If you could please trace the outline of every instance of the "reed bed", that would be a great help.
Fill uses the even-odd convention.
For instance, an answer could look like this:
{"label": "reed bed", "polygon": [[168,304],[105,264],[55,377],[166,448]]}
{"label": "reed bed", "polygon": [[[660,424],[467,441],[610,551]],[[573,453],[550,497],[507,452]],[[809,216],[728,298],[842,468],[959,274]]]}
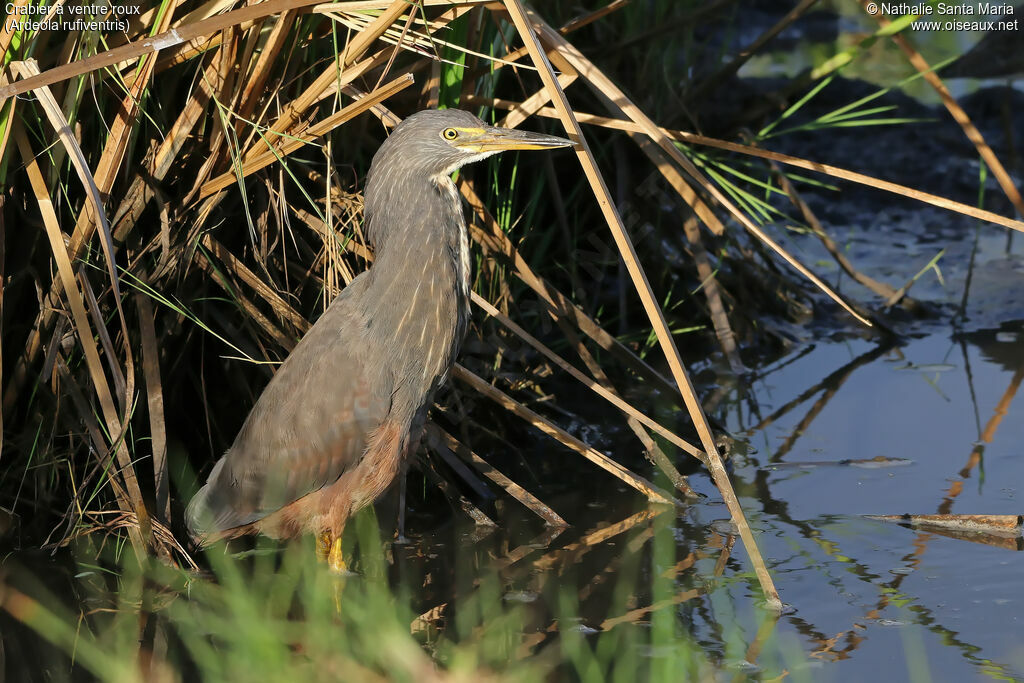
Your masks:
{"label": "reed bed", "polygon": [[[779,290],[774,300],[750,296],[776,314],[819,300],[798,279],[804,278],[869,335],[889,332],[877,314],[896,305],[911,305],[910,284],[884,284],[858,271],[802,203],[784,165],[902,195],[1012,229],[1024,229],[1018,220],[829,164],[770,151],[771,136],[868,41],[893,36],[901,19],[794,85],[789,105],[752,139],[719,139],[660,124],[657,98],[635,99],[576,45],[614,34],[608,25],[641,21],[665,6],[614,0],[581,12],[564,2],[530,8],[518,0],[366,0],[354,1],[274,0],[242,6],[222,0],[167,0],[141,13],[115,17],[119,30],[66,32],[5,25],[0,142],[3,396],[1,506],[18,520],[23,544],[60,546],[99,532],[130,543],[135,555],[195,567],[179,525],[181,505],[235,429],[271,373],[326,305],[374,257],[360,230],[361,179],[381,138],[406,115],[424,107],[466,107],[503,126],[543,126],[578,141],[574,159],[497,161],[458,180],[470,212],[477,264],[469,357],[456,370],[427,442],[437,487],[478,521],[489,519],[485,505],[459,492],[467,487],[487,497],[507,497],[556,529],[568,522],[526,481],[516,481],[474,445],[474,429],[501,434],[515,417],[584,458],[582,477],[604,470],[656,504],[681,507],[693,493],[679,469],[684,454],[707,468],[727,505],[768,605],[782,606],[722,462],[719,446],[678,347],[684,309],[702,354],[719,353],[737,374],[746,370],[739,351],[759,313],[740,304],[740,290]],[[770,209],[745,183],[727,179],[719,164],[738,157],[758,160],[845,270],[879,297],[875,303],[850,302],[784,248],[763,229]],[[647,233],[624,208],[622,188],[607,175],[627,143],[647,162],[634,202],[651,199],[644,186],[658,186],[691,217],[683,225],[690,260],[681,272],[691,291],[666,293],[674,265],[648,261]],[[601,399],[626,422],[659,479],[650,481],[643,460],[612,457],[557,424],[558,403],[577,390]],[[948,105],[1019,211],[1021,200],[1007,174],[955,102]],[[693,86],[693,98],[740,68],[746,56],[739,55]],[[650,387],[671,406],[658,412],[629,398],[635,385]],[[804,3],[750,45],[754,52],[814,3]],[[862,100],[818,125],[877,115]],[[910,61],[931,84],[942,82],[909,46]],[[616,271],[614,292],[593,287],[609,270]],[[694,430],[681,432],[675,412],[687,414]],[[599,258],[577,259],[597,246]],[[554,249],[567,260],[544,258]]]}

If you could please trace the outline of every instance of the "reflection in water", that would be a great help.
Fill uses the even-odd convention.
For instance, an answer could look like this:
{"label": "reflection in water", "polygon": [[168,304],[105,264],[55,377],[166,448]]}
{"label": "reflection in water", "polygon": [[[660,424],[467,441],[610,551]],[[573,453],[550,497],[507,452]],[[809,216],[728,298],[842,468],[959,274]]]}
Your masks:
{"label": "reflection in water", "polygon": [[1022,529],[1022,515],[952,515],[948,514],[928,515],[905,515],[865,515],[866,518],[886,522],[894,522],[908,528],[925,530],[933,534],[994,546],[1009,550],[1024,550],[1024,539],[1021,535]]}
{"label": "reflection in water", "polygon": [[[979,438],[972,449],[964,466],[958,473],[959,479],[952,482],[938,510],[938,514],[950,514],[955,500],[963,490],[964,481],[970,478],[971,472],[982,464],[985,445],[992,442],[999,426],[1008,412],[1011,403],[1024,379],[1024,358],[1021,357],[1020,347],[1015,338],[1008,343],[1002,342],[998,333],[993,336],[985,333],[965,335],[978,343],[987,359],[998,362],[1006,369],[1015,369],[1008,385],[983,429],[979,429]],[[961,338],[960,345],[965,361],[965,368],[976,419],[978,414],[973,377],[970,371],[970,360],[966,351],[965,338]]]}
{"label": "reflection in water", "polygon": [[[1019,444],[1024,442],[1024,410],[1011,404],[1024,374],[1024,346],[998,344],[999,361],[990,346],[970,347],[961,340],[964,367],[950,367],[947,358],[952,347],[937,336],[914,341],[887,355],[900,359],[900,365],[887,363],[877,348],[865,351],[805,390],[798,382],[776,377],[758,393],[781,406],[759,423],[772,467],[757,469],[754,477],[768,532],[787,539],[808,559],[799,571],[812,577],[802,597],[786,590],[788,572],[778,582],[787,602],[796,605],[799,613],[784,618],[811,642],[817,642],[816,657],[861,662],[863,666],[892,647],[867,636],[880,628],[926,629],[936,636],[921,643],[929,661],[945,661],[950,668],[932,668],[937,679],[959,680],[983,671],[1011,677],[1023,675],[1014,624],[1022,606],[1014,584],[1024,562],[1020,559],[1018,538],[1005,538],[988,551],[922,532],[901,540],[887,532],[830,513],[877,512],[949,513],[958,497],[964,512],[1016,515],[1017,483],[1024,480]],[[861,458],[873,452],[909,456],[917,466],[877,472],[802,466]],[[809,599],[823,598],[816,574],[846,606],[808,611]],[[796,477],[776,463],[789,455],[800,461],[807,452],[817,456],[812,463],[787,461],[807,471]],[[810,624],[838,617],[849,624],[829,637]],[[965,481],[982,466],[984,453],[988,465],[976,491],[966,490]],[[793,409],[821,391],[821,395],[807,415],[789,418]],[[994,402],[989,420],[980,431],[972,415]],[[955,465],[957,444],[972,449],[966,466]],[[813,356],[840,355],[820,347],[796,365],[812,366]],[[944,656],[950,650],[957,651],[968,670]],[[919,375],[899,376],[909,364]],[[949,484],[949,470],[959,469],[958,478]],[[809,611],[822,612],[824,617],[808,619]],[[810,516],[791,511],[814,509]],[[900,546],[909,544],[910,552],[899,553]],[[991,333],[971,339],[995,339]],[[797,538],[786,533],[786,527],[797,531]],[[894,456],[877,455],[882,463]]]}
{"label": "reflection in water", "polygon": [[[666,616],[701,647],[715,667],[732,669],[737,677],[780,674],[780,642],[798,642],[802,655],[787,661],[794,672],[813,665],[804,658],[830,664],[814,671],[814,681],[875,676],[880,660],[903,664],[912,656],[937,680],[961,680],[982,673],[1013,678],[1023,673],[1014,626],[1022,605],[1016,587],[1023,556],[998,546],[974,546],[930,532],[911,533],[857,518],[861,514],[946,512],[957,499],[965,511],[1012,515],[1024,467],[1017,445],[1024,442],[1024,411],[1011,401],[1021,382],[1024,349],[1002,345],[997,350],[960,338],[961,365],[950,362],[951,343],[937,335],[910,341],[901,347],[869,345],[859,341],[804,347],[759,375],[749,394],[734,403],[719,391],[730,429],[744,431],[762,444],[761,455],[734,453],[734,482],[748,512],[760,505],[751,520],[790,610],[777,620],[767,612],[748,611],[756,589],[743,558],[732,557],[734,538],[719,521],[725,514],[706,478],[693,482],[708,497],[673,516],[669,507],[653,507],[621,516],[622,509],[553,505],[575,526],[563,532],[488,551],[488,567],[499,573],[504,601],[527,605],[531,616],[518,653],[535,655],[563,641],[569,628],[599,649],[603,634],[653,629]],[[420,611],[414,629],[449,627],[466,595],[452,588]],[[985,452],[988,479],[973,492],[963,485],[980,468]],[[568,589],[573,592],[571,620],[558,612]],[[667,657],[665,650],[650,646],[642,650],[646,659]],[[964,445],[973,453],[966,468],[956,455]],[[984,427],[974,414],[990,413]],[[961,478],[949,486],[950,471]],[[807,411],[795,409],[814,399]]]}

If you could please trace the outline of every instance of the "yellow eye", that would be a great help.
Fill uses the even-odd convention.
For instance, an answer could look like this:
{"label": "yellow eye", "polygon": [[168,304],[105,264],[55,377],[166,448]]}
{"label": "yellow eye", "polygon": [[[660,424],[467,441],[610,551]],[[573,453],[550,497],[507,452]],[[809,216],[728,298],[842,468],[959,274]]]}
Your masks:
{"label": "yellow eye", "polygon": [[459,134],[457,130],[453,128],[447,128],[442,132],[442,136],[447,140],[455,140]]}

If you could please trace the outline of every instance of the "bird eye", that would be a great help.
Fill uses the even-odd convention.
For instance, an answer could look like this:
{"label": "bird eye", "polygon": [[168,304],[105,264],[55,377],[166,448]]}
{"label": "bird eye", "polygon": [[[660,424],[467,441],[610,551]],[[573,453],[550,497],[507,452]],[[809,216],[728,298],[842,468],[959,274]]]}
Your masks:
{"label": "bird eye", "polygon": [[447,128],[442,132],[442,136],[447,140],[455,140],[459,135],[457,130],[453,128]]}

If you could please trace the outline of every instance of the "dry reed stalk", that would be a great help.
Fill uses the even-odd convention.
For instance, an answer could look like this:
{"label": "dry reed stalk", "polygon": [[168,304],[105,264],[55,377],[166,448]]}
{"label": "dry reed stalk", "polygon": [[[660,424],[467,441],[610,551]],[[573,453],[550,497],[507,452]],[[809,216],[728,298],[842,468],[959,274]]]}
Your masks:
{"label": "dry reed stalk", "polygon": [[476,293],[471,292],[471,301],[489,315],[495,318],[516,335],[542,354],[557,366],[628,416],[637,420],[687,453],[705,462],[707,457],[705,453],[656,421],[644,414],[599,383],[585,375],[546,346]]}
{"label": "dry reed stalk", "polygon": [[[623,403],[600,366],[581,343],[563,316],[555,315],[555,320],[596,380],[596,385],[550,351],[503,314],[498,314],[498,319],[508,328],[553,360],[561,367],[611,400]],[[651,462],[661,470],[684,496],[692,498],[697,496],[686,480],[643,428],[643,420],[626,410],[627,423],[640,439]],[[516,127],[545,102],[551,100],[547,95],[547,89],[543,88],[527,98],[520,106],[511,110],[500,125],[507,127]],[[550,55],[562,70],[557,80],[563,88],[570,84],[578,75],[574,68],[555,51]],[[702,461],[707,458],[703,452],[673,434],[668,439]],[[492,219],[487,219],[494,235],[500,239],[507,239]],[[492,306],[474,293],[475,302],[496,311]],[[464,96],[467,100],[472,96]]]}
{"label": "dry reed stalk", "polygon": [[927,529],[931,528],[1019,537],[1024,529],[1024,516],[1020,515],[953,514],[903,514],[901,515],[865,515],[866,518],[877,520],[911,524],[916,528]]}
{"label": "dry reed stalk", "polygon": [[[293,211],[298,218],[308,226],[322,238],[326,241],[330,238],[329,227],[319,218],[300,208],[293,207]],[[365,245],[354,239],[350,239],[345,245],[346,249],[365,261],[369,262],[373,260],[373,255]]]}
{"label": "dry reed stalk", "polygon": [[362,31],[347,43],[342,59],[342,64],[347,66],[364,53],[371,43],[379,37],[403,14],[412,6],[405,0],[395,0]]}
{"label": "dry reed stalk", "polygon": [[211,280],[220,287],[234,300],[238,303],[248,316],[246,322],[254,322],[279,346],[286,352],[290,352],[295,346],[297,342],[296,338],[288,334],[263,314],[255,303],[243,294],[227,280],[224,273],[217,269],[215,265],[203,251],[198,249],[193,253],[193,258],[199,266],[211,276]]}
{"label": "dry reed stalk", "polygon": [[77,274],[78,283],[95,327],[97,336],[104,354],[107,359],[115,396],[118,400],[122,416],[127,416],[130,393],[124,372],[115,361],[117,357],[109,332],[106,327],[103,314],[100,310],[99,305],[91,284],[84,271],[79,270]]}
{"label": "dry reed stalk", "polygon": [[512,497],[545,521],[548,526],[563,528],[568,526],[567,522],[553,510],[524,488],[509,478],[478,455],[446,431],[435,425],[430,425],[429,429],[433,429],[436,435],[454,452],[467,461],[482,474],[504,490]]}
{"label": "dry reed stalk", "polygon": [[[546,88],[543,87],[510,109],[505,118],[497,125],[510,128],[516,128],[523,122],[550,101],[550,96]],[[572,84],[578,76],[578,74],[562,72],[557,77],[559,83],[564,89]],[[468,101],[472,101],[473,95],[467,94],[464,98]]]}
{"label": "dry reed stalk", "polygon": [[[615,207],[565,95],[556,81],[551,65],[547,60],[525,10],[518,0],[506,0],[505,5],[545,84],[551,91],[551,99],[565,128],[578,144],[577,154],[643,304],[685,403],[697,429],[709,461],[707,465],[741,535],[769,606],[781,609],[781,601],[733,490],[702,408],[680,357],[670,330],[636,254],[635,250]],[[589,84],[595,76],[589,63],[573,50],[568,48],[560,50]],[[551,45],[568,45],[561,36],[533,15],[532,20]],[[611,92],[616,103],[628,102],[624,95],[608,81],[605,88],[597,89],[603,97]],[[654,128],[653,123],[630,103],[628,113],[636,116],[646,128]]]}
{"label": "dry reed stalk", "polygon": [[487,255],[500,257],[507,261],[515,274],[540,297],[554,320],[564,319],[572,324],[601,347],[615,356],[640,375],[650,380],[661,390],[669,394],[676,394],[676,388],[672,382],[664,377],[635,353],[603,328],[562,292],[535,273],[483,204],[469,180],[460,184],[460,192],[486,226],[486,231],[473,222],[470,226],[470,233],[475,243],[481,246]]}
{"label": "dry reed stalk", "polygon": [[[127,323],[125,318],[114,256],[114,247],[99,188],[93,175],[63,113],[47,86],[36,90],[37,98],[70,158],[74,168],[85,190],[87,199],[80,215],[86,215],[91,211],[91,220],[73,233],[67,252],[61,237],[59,251],[54,253],[55,258],[66,260],[68,267],[77,256],[74,236],[83,234],[86,225],[98,228],[102,250],[106,260],[108,274],[122,333],[125,358],[125,369],[123,373],[118,366],[112,343],[87,282],[83,280],[83,289],[90,297],[99,336],[105,343],[108,361],[115,384],[115,393],[121,404],[121,413],[118,418],[116,408],[104,406],[109,432],[118,444],[116,452],[131,499],[133,510],[143,522],[142,537],[148,542],[152,540],[148,524],[148,516],[140,495],[133,467],[123,440],[129,417],[129,402],[134,393],[134,363]],[[50,202],[41,203],[41,193],[46,194],[42,176],[34,177],[30,175],[41,211],[48,210],[50,219],[56,227],[56,215]],[[34,60],[11,63],[12,68],[26,79],[39,73]],[[31,153],[27,140],[19,139],[19,147],[22,154]],[[51,302],[60,295],[60,289],[54,286],[51,290]],[[71,283],[62,271],[60,279],[61,286],[66,287]],[[88,328],[79,326],[78,331],[82,335]],[[68,293],[73,297],[79,294],[76,286],[74,294]],[[33,158],[32,167],[39,172]],[[13,393],[18,394],[17,384]],[[51,249],[55,246],[51,238]]]}
{"label": "dry reed stalk", "polygon": [[548,45],[559,50],[568,61],[581,73],[583,82],[612,110],[620,112],[639,125],[642,131],[661,147],[670,158],[681,167],[707,192],[753,235],[777,254],[857,320],[869,327],[871,322],[859,314],[837,293],[780,245],[772,239],[743,213],[682,154],[643,111],[638,107],[602,72],[573,46],[535,14],[531,12],[530,16],[538,33]]}
{"label": "dry reed stalk", "polygon": [[79,60],[56,67],[0,88],[0,100],[53,84],[109,66],[178,45],[192,39],[205,36],[245,22],[258,19],[285,11],[307,7],[316,4],[316,0],[267,0],[262,2],[170,30],[152,37],[137,41]]}
{"label": "dry reed stalk", "polygon": [[[295,133],[293,127],[315,102],[337,92],[332,88],[343,86],[387,61],[385,51],[381,51],[366,59],[356,62],[373,41],[359,36],[372,36],[375,40],[391,24],[373,22],[357,35],[361,48],[346,49],[345,58],[338,64],[332,63],[320,73],[301,94],[283,106],[279,118],[270,126],[266,135],[266,144],[275,144],[276,137]],[[265,143],[261,141],[252,143],[243,156],[246,160],[255,155],[265,153]]]}
{"label": "dry reed stalk", "polygon": [[[212,36],[205,36],[188,41],[177,46],[159,51],[155,69],[158,74],[162,73],[173,67],[187,62],[220,48],[222,43],[222,33],[217,33]],[[122,76],[126,86],[130,87],[134,81],[135,76],[131,74]],[[243,28],[250,22],[239,25]]]}
{"label": "dry reed stalk", "polygon": [[[93,402],[89,400],[67,365],[66,361],[59,350],[59,345],[54,341],[51,345],[53,353],[52,374],[55,386],[58,380],[67,392],[92,445],[91,452],[95,461],[95,467],[84,478],[79,488],[88,484],[94,476],[112,469],[109,456],[110,448],[103,430],[98,421]],[[116,476],[108,476],[107,481],[113,490],[119,509],[124,510],[130,506],[130,496]],[[82,513],[77,496],[68,504],[69,512],[66,516],[69,529],[73,527],[75,517]],[[64,328],[59,325],[56,332]]]}
{"label": "dry reed stalk", "polygon": [[493,500],[496,496],[487,486],[469,467],[464,460],[459,458],[449,446],[446,440],[441,438],[440,431],[429,424],[425,430],[423,441],[432,452],[439,456],[444,463],[475,492],[478,497],[486,501]]}
{"label": "dry reed stalk", "polygon": [[259,294],[271,307],[280,320],[290,324],[297,332],[302,333],[306,332],[310,326],[309,322],[297,312],[267,284],[248,268],[236,256],[209,234],[205,234],[200,242],[215,256],[223,263],[226,268],[235,274],[238,279],[246,284]]}
{"label": "dry reed stalk", "polygon": [[154,322],[155,317],[150,299],[145,294],[137,293],[134,298],[139,312],[139,326],[141,341],[143,370],[145,379],[150,428],[150,440],[154,473],[154,488],[155,514],[168,526],[171,519],[169,476],[168,472],[166,428],[164,409],[163,385],[159,365],[159,347]]}
{"label": "dry reed stalk", "polygon": [[[126,384],[123,392],[117,392],[122,408],[122,420],[127,421],[128,397],[132,395],[134,386],[134,363],[130,345],[130,337],[124,314],[111,234],[104,210],[104,203],[95,179],[62,111],[48,87],[40,87],[36,92],[36,96],[57,136],[71,159],[71,164],[84,187],[87,199],[81,215],[91,212],[91,220],[76,226],[76,230],[71,237],[68,250],[68,258],[72,261],[78,258],[84,245],[84,232],[91,234],[98,228],[101,237],[100,244],[105,257],[116,309],[123,336],[126,369],[124,373]],[[4,409],[8,409],[18,395],[27,376],[27,362],[31,362],[38,353],[42,337],[42,329],[38,326],[41,320],[52,319],[53,312],[43,309],[37,319],[37,326],[30,337],[25,354],[16,366],[12,384],[4,398]],[[25,78],[30,78],[39,73],[34,59],[11,63],[11,68]],[[61,294],[61,288],[68,283],[61,277],[52,284],[49,296],[50,302],[55,302]],[[109,354],[108,359],[115,377],[121,371],[113,367],[116,362],[116,357]]]}
{"label": "dry reed stalk", "polygon": [[[557,30],[563,35],[567,35],[588,25],[630,4],[633,0],[613,0],[609,4],[573,19]],[[491,66],[495,72],[505,66],[511,66],[529,53],[525,46],[515,50],[509,51],[498,61]],[[487,7],[496,10],[505,10],[501,2],[492,2]],[[556,64],[557,68],[564,69],[567,65],[571,72],[576,73],[564,59],[562,64]],[[474,80],[484,72],[474,72],[467,76]],[[558,59],[557,52],[548,53]],[[731,2],[736,0],[727,0]]]}
{"label": "dry reed stalk", "polygon": [[564,35],[577,30],[609,15],[614,12],[623,8],[630,4],[633,0],[612,0],[609,4],[588,13],[570,21],[558,30]]}
{"label": "dry reed stalk", "polygon": [[669,136],[681,142],[687,142],[761,158],[817,172],[902,196],[981,220],[1024,232],[1024,222],[1003,216],[999,214],[906,186],[845,169],[840,167],[741,144],[719,140],[681,131],[665,131]]}
{"label": "dry reed stalk", "polygon": [[[173,166],[195,126],[200,120],[210,99],[219,87],[219,71],[214,63],[210,63],[196,81],[196,87],[192,91],[180,113],[158,147],[148,170],[149,175],[157,181],[162,181]],[[137,174],[114,216],[114,237],[119,241],[124,241],[129,231],[133,229],[152,195],[151,185],[142,174]]]}
{"label": "dry reed stalk", "polygon": [[[0,158],[4,158],[7,152],[11,137],[11,132],[18,120],[17,111],[17,98],[11,98],[4,103],[0,104],[0,116],[6,116],[7,123],[0,132]],[[6,70],[0,70],[0,85],[8,83]]]}
{"label": "dry reed stalk", "polygon": [[[108,47],[118,47],[144,36],[153,23],[162,7],[157,5],[149,8],[140,7],[141,13],[127,17],[129,26],[125,34],[110,37]],[[176,19],[172,22],[170,27],[174,29],[229,12],[236,3],[232,0],[209,0]],[[166,49],[166,52],[175,52],[179,47]],[[129,66],[131,62],[118,66],[120,67]]]}
{"label": "dry reed stalk", "polygon": [[[105,198],[109,195],[125,157],[133,130],[141,110],[141,103],[154,71],[156,55],[143,57],[136,69],[136,76],[116,111],[114,120],[110,127],[102,153],[93,173],[100,195]],[[73,233],[82,236],[83,242],[87,242],[91,237],[91,231],[87,229],[86,224],[91,218],[84,206],[79,214]],[[171,23],[176,3],[172,3],[163,15],[159,24],[153,27],[153,33],[163,33]],[[81,246],[72,249],[74,254],[80,253]]]}
{"label": "dry reed stalk", "polygon": [[240,96],[240,103],[236,128],[236,135],[241,136],[242,132],[243,121],[250,118],[264,92],[264,87],[268,81],[290,31],[293,27],[297,11],[291,10],[284,12],[276,19],[257,60],[256,64],[252,66]]}
{"label": "dry reed stalk", "polygon": [[[712,138],[683,131],[659,128],[666,135],[675,141],[700,145],[760,158],[824,174],[833,177],[892,193],[981,220],[1024,232],[1024,221],[1017,220],[943,197],[832,165],[738,143]],[[576,112],[577,119],[582,123],[630,132],[643,132],[642,127],[634,122],[623,119]],[[518,104],[514,101],[477,97],[473,102],[482,106],[491,106],[506,109]],[[551,107],[538,109],[536,115],[551,118],[558,118],[558,111]]]}
{"label": "dry reed stalk", "polygon": [[[341,2],[322,2],[314,6],[311,11],[315,13],[331,13],[340,11],[351,12],[363,12],[377,10],[384,10],[391,6],[394,0],[345,0]],[[441,7],[450,8],[454,6],[464,6],[468,8],[480,6],[497,6],[501,4],[498,0],[403,0],[407,5],[414,4],[423,7]]]}
{"label": "dry reed stalk", "polygon": [[[1014,206],[1020,216],[1024,217],[1024,199],[1000,161],[977,128],[943,83],[941,79],[905,36],[897,34],[889,36],[904,53],[911,64],[937,93],[950,114],[976,149],[993,174],[1004,193]],[[873,15],[883,30],[892,24],[882,11],[878,11]]]}
{"label": "dry reed stalk", "polygon": [[807,225],[844,272],[860,284],[886,300],[886,308],[891,307],[901,300],[907,309],[912,310],[919,307],[919,302],[905,295],[905,291],[900,291],[863,273],[855,268],[852,263],[841,250],[839,246],[824,229],[817,217],[776,162],[770,162],[775,178],[792,203],[800,212]]}
{"label": "dry reed stalk", "polygon": [[653,502],[671,505],[676,503],[671,495],[583,442],[499,390],[459,364],[454,364],[451,376],[462,381],[486,397],[517,415],[541,431],[556,439],[633,488],[645,495]]}
{"label": "dry reed stalk", "polygon": [[[293,137],[302,134],[309,136],[310,132],[300,126],[296,128],[299,118],[316,102],[336,94],[340,89],[357,98],[367,96],[351,88],[350,83],[375,68],[392,60],[385,49],[368,58],[356,62],[369,48],[374,40],[382,36],[394,20],[398,19],[409,5],[403,0],[398,0],[390,5],[387,13],[381,15],[364,27],[348,45],[339,66],[333,63],[321,72],[317,78],[297,97],[285,105],[280,116],[270,127],[263,140],[251,144],[244,155],[246,165],[257,157],[274,160],[274,145],[278,138],[287,134]],[[468,7],[456,6],[437,19],[438,25],[443,26],[468,11]],[[375,111],[380,107],[376,102],[370,107]],[[267,146],[271,147],[269,157]],[[406,75],[411,76],[411,70]]]}
{"label": "dry reed stalk", "polygon": [[215,124],[211,128],[211,132],[205,142],[207,149],[207,162],[200,171],[199,177],[203,178],[224,168],[230,163],[230,157],[236,145],[234,138],[228,134],[233,130],[228,117],[232,109],[232,103],[234,99],[236,78],[236,62],[238,50],[239,32],[234,25],[229,25],[221,32],[222,44],[213,59],[218,62],[218,78],[219,88],[215,91],[212,99],[215,105],[213,111]]}
{"label": "dry reed stalk", "polygon": [[[15,22],[3,22],[0,26],[0,55],[6,55],[15,35],[19,30]],[[12,17],[19,9],[28,5],[29,0],[15,0],[6,5],[5,9],[11,10],[7,15]]]}
{"label": "dry reed stalk", "polygon": [[148,517],[133,466],[124,439],[124,430],[105,376],[89,323],[85,305],[77,285],[73,269],[43,177],[24,132],[18,131],[16,139],[35,198],[42,217],[54,260],[60,277],[64,284],[64,295],[71,309],[74,325],[101,408],[127,493],[127,498],[118,498],[122,510],[136,512],[141,524],[130,533],[130,538],[136,553],[140,558],[145,556],[145,548],[149,541],[150,530]]}
{"label": "dry reed stalk", "polygon": [[237,181],[277,161],[314,140],[404,89],[413,83],[412,75],[406,74],[395,79],[305,130],[299,138],[287,138],[277,147],[249,157],[241,162],[241,167],[234,171],[225,173],[209,181],[202,186],[199,193],[200,198],[209,197]]}
{"label": "dry reed stalk", "polygon": [[429,481],[441,491],[450,502],[457,505],[477,526],[492,529],[496,528],[497,524],[453,486],[437,471],[429,461],[420,460],[421,470]]}
{"label": "dry reed stalk", "polygon": [[[640,440],[651,463],[658,467],[672,483],[675,488],[687,498],[698,498],[686,479],[648,433],[639,420],[627,414],[627,424]],[[621,398],[601,366],[582,342],[575,330],[564,317],[558,316],[556,322],[570,344],[584,363],[597,383],[614,395]],[[700,455],[705,457],[702,451]]]}
{"label": "dry reed stalk", "polygon": [[[703,291],[708,301],[710,315],[716,336],[733,371],[738,374],[746,370],[739,356],[737,343],[722,302],[720,290],[696,227],[689,221],[685,221],[684,228],[687,240],[693,247],[693,253]],[[630,135],[677,193],[691,208],[714,235],[724,234],[724,227],[718,218],[683,178],[661,149],[648,138],[641,134]]]}

